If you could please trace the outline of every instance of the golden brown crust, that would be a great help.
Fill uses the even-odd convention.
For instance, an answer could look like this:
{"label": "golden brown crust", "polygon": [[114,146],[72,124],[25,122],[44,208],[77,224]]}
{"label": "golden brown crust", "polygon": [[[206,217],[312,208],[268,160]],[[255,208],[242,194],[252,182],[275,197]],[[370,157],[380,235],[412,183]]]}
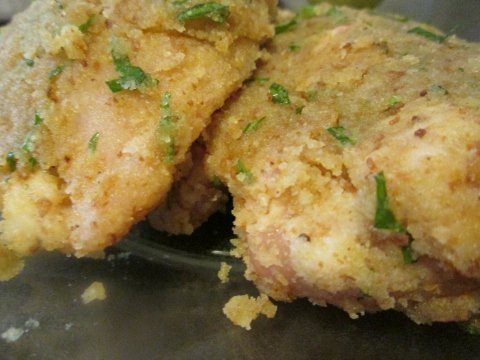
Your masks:
{"label": "golden brown crust", "polygon": [[[142,219],[165,195],[170,187],[176,164],[182,162],[189,147],[209,121],[211,115],[254,69],[256,59],[260,56],[259,44],[271,35],[272,1],[257,1],[250,3],[238,0],[226,1],[231,14],[222,25],[208,19],[179,21],[176,16],[181,10],[199,2],[191,0],[178,9],[170,2],[118,0],[72,1],[37,0],[7,28],[1,38],[0,125],[4,140],[0,146],[2,177],[10,180],[1,184],[3,219],[0,224],[1,243],[19,255],[28,255],[39,249],[58,250],[83,255],[100,250],[120,239],[134,223]],[[113,65],[112,50],[128,56],[130,61],[159,83],[139,90],[113,93],[105,83],[120,76]],[[176,122],[175,155],[170,161],[163,143],[159,139],[160,103],[168,91],[171,95],[170,107]],[[12,174],[6,156],[11,150],[14,154],[17,168]],[[82,32],[78,26],[93,18],[92,25]],[[89,143],[96,133],[97,139],[93,151]],[[23,146],[30,133],[29,153]],[[42,122],[33,126],[36,113]],[[39,163],[31,167],[32,158]]]}
{"label": "golden brown crust", "polygon": [[[441,35],[438,30],[413,22],[402,22],[344,8],[333,9],[325,5],[317,7],[313,18],[299,20],[293,30],[277,35],[269,45],[271,55],[238,97],[223,109],[209,129],[207,168],[210,176],[218,175],[233,194],[236,232],[243,241],[247,275],[265,293],[281,301],[307,296],[316,304],[333,304],[345,309],[353,318],[367,311],[399,309],[418,322],[466,320],[479,312],[480,249],[478,242],[480,219],[479,188],[477,182],[478,145],[480,141],[480,117],[479,90],[480,46],[450,37],[440,43],[408,31],[418,26]],[[382,171],[385,175],[391,208],[399,221],[413,237],[412,250],[418,262],[406,264],[402,253],[409,243],[405,233],[375,229],[374,224],[376,201],[374,176]],[[282,85],[289,93],[290,104],[274,103],[270,87],[274,82]],[[342,144],[327,129],[343,127],[352,141]],[[264,118],[255,131],[244,132],[248,124]]]}

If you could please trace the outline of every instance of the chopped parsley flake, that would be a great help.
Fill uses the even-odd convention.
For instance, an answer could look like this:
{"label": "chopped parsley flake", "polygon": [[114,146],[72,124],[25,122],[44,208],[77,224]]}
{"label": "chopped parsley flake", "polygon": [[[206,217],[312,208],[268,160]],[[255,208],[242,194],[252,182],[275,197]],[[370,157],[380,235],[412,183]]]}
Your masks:
{"label": "chopped parsley flake", "polygon": [[438,93],[443,95],[447,95],[449,94],[448,90],[443,87],[444,86],[438,85],[432,85],[430,89],[431,89],[432,92]]}
{"label": "chopped parsley flake", "polygon": [[269,90],[272,97],[272,101],[275,103],[282,104],[289,104],[291,103],[289,97],[288,91],[281,85],[277,83],[273,83],[270,87]]}
{"label": "chopped parsley flake", "polygon": [[38,163],[37,159],[33,156],[33,138],[36,128],[43,123],[43,119],[36,111],[34,118],[33,128],[28,132],[22,144],[21,148],[32,168],[36,166]]}
{"label": "chopped parsley flake", "polygon": [[214,188],[219,189],[223,189],[225,186],[223,182],[221,180],[216,174],[212,179],[212,184]]}
{"label": "chopped parsley flake", "polygon": [[465,73],[465,69],[462,67],[460,67],[456,70],[463,73],[464,71]]}
{"label": "chopped parsley flake", "polygon": [[34,119],[34,126],[37,126],[43,123],[43,119],[36,111]]}
{"label": "chopped parsley flake", "polygon": [[88,148],[92,153],[96,151],[100,135],[99,132],[96,132],[90,139],[88,143]]}
{"label": "chopped parsley flake", "polygon": [[344,12],[339,9],[335,6],[332,6],[325,14],[325,16],[331,17],[336,19],[336,23],[342,23],[347,21],[348,20],[347,17]]}
{"label": "chopped parsley flake", "polygon": [[395,14],[382,14],[382,16],[383,16],[390,19],[400,22],[404,23],[409,21],[409,19],[408,17]]}
{"label": "chopped parsley flake", "polygon": [[261,84],[264,84],[270,81],[270,78],[268,77],[257,77],[256,76],[255,81]]}
{"label": "chopped parsley flake", "polygon": [[27,159],[32,168],[36,166],[38,163],[37,159],[36,159],[33,154],[33,150],[32,141],[33,133],[32,131],[28,133],[23,142],[21,148],[27,157]]}
{"label": "chopped parsley flake", "polygon": [[421,27],[415,27],[407,31],[407,33],[417,34],[418,35],[426,38],[432,41],[439,43],[443,43],[450,35],[451,34],[443,35],[439,35],[431,32]]}
{"label": "chopped parsley flake", "polygon": [[387,100],[387,104],[391,107],[393,107],[399,103],[401,102],[401,97],[397,96],[398,95],[393,95]]}
{"label": "chopped parsley flake", "polygon": [[111,52],[116,71],[120,74],[120,78],[112,80],[106,82],[111,91],[115,93],[124,90],[129,90],[131,91],[146,87],[154,86],[158,84],[158,80],[152,78],[139,67],[132,65],[128,56],[120,54],[115,51]]}
{"label": "chopped parsley flake", "polygon": [[24,58],[24,61],[27,66],[32,67],[34,66],[34,60],[26,58]]}
{"label": "chopped parsley flake", "polygon": [[172,1],[172,4],[176,6],[180,6],[186,3],[188,1],[186,0],[176,0]]}
{"label": "chopped parsley flake", "polygon": [[467,322],[460,323],[459,325],[461,329],[471,335],[480,335],[480,320],[478,319],[474,319]]}
{"label": "chopped parsley flake", "polygon": [[253,183],[254,178],[252,173],[251,172],[244,164],[241,160],[238,160],[236,164],[236,171],[238,180],[247,184],[249,184]]}
{"label": "chopped parsley flake", "polygon": [[16,170],[17,164],[17,160],[13,151],[9,151],[6,156],[6,162],[10,171],[10,172],[14,172]]}
{"label": "chopped parsley flake", "polygon": [[309,90],[305,93],[306,97],[306,100],[309,102],[315,101],[318,95],[318,91],[314,89],[310,90]]}
{"label": "chopped parsley flake", "polygon": [[96,16],[95,15],[91,15],[86,21],[78,26],[78,28],[82,33],[86,33],[90,27],[94,24]]}
{"label": "chopped parsley flake", "polygon": [[305,19],[309,19],[315,17],[316,15],[315,9],[313,6],[309,5],[302,8],[299,13],[300,16]]}
{"label": "chopped parsley flake", "polygon": [[404,16],[398,15],[397,14],[385,13],[379,12],[373,9],[368,10],[368,12],[370,15],[379,16],[390,19],[400,22],[404,23],[409,21],[409,18]]}
{"label": "chopped parsley flake", "polygon": [[325,14],[326,16],[335,17],[341,17],[345,15],[344,13],[335,6],[332,6]]}
{"label": "chopped parsley flake", "polygon": [[265,121],[266,117],[262,117],[252,122],[250,122],[245,126],[243,130],[243,134],[247,134],[252,132],[254,131]]}
{"label": "chopped parsley flake", "polygon": [[223,24],[230,14],[228,6],[223,5],[215,2],[204,3],[195,5],[187,9],[180,12],[176,15],[177,19],[181,21],[197,19],[202,18],[207,18],[219,24]]}
{"label": "chopped parsley flake", "polygon": [[328,128],[327,131],[336,139],[343,145],[350,144],[355,144],[354,140],[345,134],[346,130],[345,128],[340,126],[341,127],[336,127]]}
{"label": "chopped parsley flake", "polygon": [[403,247],[402,248],[402,252],[403,260],[405,264],[412,264],[416,262],[416,258],[413,249],[411,245],[414,240],[412,236],[408,233],[407,232],[408,238],[408,245]]}
{"label": "chopped parsley flake", "polygon": [[306,106],[300,106],[295,108],[295,113],[298,114],[302,114],[303,110],[305,107]]}
{"label": "chopped parsley flake", "polygon": [[65,67],[64,65],[60,65],[50,71],[48,75],[49,79],[51,80],[57,77],[63,72]]}
{"label": "chopped parsley flake", "polygon": [[289,50],[293,52],[298,51],[300,49],[300,45],[297,43],[293,41],[288,44],[288,46]]}
{"label": "chopped parsley flake", "polygon": [[161,103],[161,120],[165,126],[172,127],[174,123],[174,117],[172,114],[170,106],[171,94],[170,92],[166,92],[162,98]]}
{"label": "chopped parsley flake", "polygon": [[296,19],[295,18],[291,20],[290,21],[283,24],[276,25],[275,28],[275,34],[280,34],[291,30],[296,27],[298,23]]}
{"label": "chopped parsley flake", "polygon": [[383,170],[375,176],[376,186],[376,210],[374,223],[374,227],[378,229],[389,230],[404,233],[408,236],[408,244],[402,247],[401,250],[404,264],[412,264],[416,262],[417,258],[412,247],[414,239],[404,226],[398,222],[393,212],[390,207],[386,184],[386,181]]}
{"label": "chopped parsley flake", "polygon": [[378,229],[390,230],[398,232],[405,232],[404,226],[397,221],[395,216],[393,212],[390,207],[386,184],[385,176],[383,171],[382,171],[375,175],[376,189],[376,210],[374,222],[374,227]]}
{"label": "chopped parsley flake", "polygon": [[168,161],[173,161],[176,154],[176,143],[175,139],[174,134],[176,130],[176,122],[177,118],[172,114],[170,106],[171,92],[166,92],[163,97],[161,101],[161,117],[159,126],[160,132],[160,140],[164,143],[165,147],[165,154]]}

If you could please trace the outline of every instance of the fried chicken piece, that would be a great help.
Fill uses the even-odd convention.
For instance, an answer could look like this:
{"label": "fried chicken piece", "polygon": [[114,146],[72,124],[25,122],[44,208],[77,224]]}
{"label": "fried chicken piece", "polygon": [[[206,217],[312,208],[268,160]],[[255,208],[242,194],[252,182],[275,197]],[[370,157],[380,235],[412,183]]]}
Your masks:
{"label": "fried chicken piece", "polygon": [[0,246],[13,257],[29,255],[40,249],[59,250],[80,256],[100,250],[120,239],[134,223],[142,219],[165,195],[170,188],[176,165],[184,161],[187,150],[209,121],[211,115],[253,70],[261,52],[258,46],[274,33],[271,21],[276,13],[274,0],[247,2],[237,0],[203,3],[196,1],[185,2],[113,0],[37,0],[4,30],[1,37],[0,124],[3,140],[1,145],[2,211]]}
{"label": "fried chicken piece", "polygon": [[260,291],[278,300],[290,301],[305,296],[318,305],[334,304],[355,317],[366,312],[391,309],[401,310],[418,323],[438,321],[464,321],[480,313],[480,171],[480,46],[447,36],[426,25],[370,15],[366,12],[322,5],[293,21],[290,14],[277,29],[277,35],[269,46],[271,55],[239,95],[230,101],[209,127],[205,163],[206,175],[198,180],[207,183],[216,175],[226,184],[234,199],[235,230],[241,240],[241,248],[247,267],[246,276],[255,282]]}

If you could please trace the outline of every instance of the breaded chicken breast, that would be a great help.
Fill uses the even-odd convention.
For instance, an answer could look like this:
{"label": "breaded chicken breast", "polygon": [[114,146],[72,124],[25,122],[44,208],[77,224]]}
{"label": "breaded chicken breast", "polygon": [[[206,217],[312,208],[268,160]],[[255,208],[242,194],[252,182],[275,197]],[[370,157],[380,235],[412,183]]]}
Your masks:
{"label": "breaded chicken breast", "polygon": [[253,70],[260,55],[259,45],[274,33],[271,21],[276,13],[274,0],[253,1],[231,0],[212,2],[188,1],[118,0],[37,0],[2,32],[0,43],[0,130],[2,134],[0,171],[2,176],[0,238],[0,269],[11,268],[14,257],[29,255],[40,249],[59,250],[79,256],[98,251],[118,240],[165,196],[170,187],[177,164],[184,161],[185,153],[209,121],[211,115]]}
{"label": "breaded chicken breast", "polygon": [[277,300],[288,301],[305,296],[317,305],[334,304],[355,317],[365,312],[392,309],[401,310],[418,323],[437,321],[464,321],[480,313],[480,46],[460,40],[428,26],[393,17],[374,16],[366,12],[323,5],[304,9],[298,16],[288,15],[276,28],[277,35],[269,46],[270,54],[253,79],[218,115],[206,133],[206,155],[200,167],[206,169],[198,180],[206,184],[218,178],[227,186],[234,199],[235,230],[240,239],[239,249],[247,266],[246,276],[255,282],[260,290]]}

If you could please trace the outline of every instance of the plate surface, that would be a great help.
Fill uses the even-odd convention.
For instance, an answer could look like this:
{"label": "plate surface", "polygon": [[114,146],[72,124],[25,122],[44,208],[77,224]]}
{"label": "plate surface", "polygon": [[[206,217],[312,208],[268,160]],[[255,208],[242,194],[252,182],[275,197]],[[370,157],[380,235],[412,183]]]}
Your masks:
{"label": "plate surface", "polygon": [[[222,308],[231,296],[245,293],[257,295],[255,288],[241,277],[242,265],[231,258],[220,255],[229,245],[217,240],[229,237],[229,222],[219,218],[198,233],[196,238],[185,239],[181,246],[172,247],[179,241],[154,232],[144,225],[137,226],[118,247],[110,250],[108,258],[103,260],[66,258],[58,254],[43,254],[28,260],[24,272],[12,281],[0,284],[0,333],[11,327],[25,328],[25,322],[32,318],[39,322],[39,327],[28,331],[16,342],[8,344],[0,339],[0,359],[258,359],[476,359],[480,353],[480,338],[463,333],[456,325],[417,326],[401,314],[390,312],[366,316],[354,321],[338,309],[314,307],[304,300],[280,305],[274,320],[257,319],[249,332],[230,324],[222,313]],[[442,0],[385,0],[380,7],[381,11],[398,12],[415,19],[430,22],[446,31],[460,24],[458,35],[473,40],[480,40],[480,3],[476,0],[452,1]],[[105,301],[82,305],[80,295],[94,281],[103,281],[108,296]],[[228,284],[221,284],[216,275],[221,260],[231,263],[236,267]],[[291,0],[283,3],[293,8],[301,7],[303,2]]]}

